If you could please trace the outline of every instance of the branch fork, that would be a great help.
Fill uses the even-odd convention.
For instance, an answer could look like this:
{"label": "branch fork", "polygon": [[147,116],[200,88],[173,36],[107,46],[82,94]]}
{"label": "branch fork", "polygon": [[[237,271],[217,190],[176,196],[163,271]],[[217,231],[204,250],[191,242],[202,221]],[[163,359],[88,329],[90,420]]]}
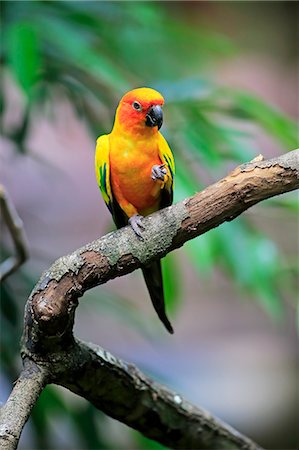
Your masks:
{"label": "branch fork", "polygon": [[0,439],[1,449],[16,449],[20,434],[33,406],[44,386],[49,383],[57,383],[82,396],[108,415],[140,431],[146,436],[172,448],[199,449],[227,448],[232,449],[255,450],[259,448],[255,443],[201,409],[190,404],[177,393],[173,392],[153,381],[132,365],[118,359],[96,345],[81,342],[73,336],[74,317],[79,298],[89,289],[104,283],[113,278],[127,274],[181,246],[187,241],[196,237],[225,222],[233,219],[257,203],[270,197],[299,188],[299,149],[267,161],[260,155],[250,162],[239,166],[224,178],[194,196],[145,218],[144,241],[138,240],[130,226],[120,229],[88,244],[69,255],[59,259],[44,273],[32,292],[26,304],[22,352],[24,369],[1,413]]}

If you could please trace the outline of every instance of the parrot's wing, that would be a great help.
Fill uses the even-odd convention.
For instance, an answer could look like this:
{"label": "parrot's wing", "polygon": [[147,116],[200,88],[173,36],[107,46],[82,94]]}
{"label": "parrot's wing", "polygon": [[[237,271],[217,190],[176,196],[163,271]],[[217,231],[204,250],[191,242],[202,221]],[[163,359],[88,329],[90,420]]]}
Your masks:
{"label": "parrot's wing", "polygon": [[113,213],[112,208],[112,204],[113,200],[112,195],[110,180],[110,171],[109,148],[109,139],[108,135],[103,135],[97,139],[96,149],[95,156],[95,169],[97,182],[102,194],[104,200],[111,214]]}
{"label": "parrot's wing", "polygon": [[159,155],[162,162],[166,164],[169,170],[169,176],[162,191],[162,197],[160,207],[162,208],[171,205],[173,200],[173,184],[175,172],[175,167],[174,158],[171,150],[167,142],[163,136],[159,132]]}
{"label": "parrot's wing", "polygon": [[109,135],[103,135],[97,139],[97,142],[95,156],[95,168],[97,181],[102,194],[104,200],[109,210],[112,215],[117,228],[121,228],[127,224],[127,218],[115,199],[111,188],[110,177],[110,170],[109,147]]}

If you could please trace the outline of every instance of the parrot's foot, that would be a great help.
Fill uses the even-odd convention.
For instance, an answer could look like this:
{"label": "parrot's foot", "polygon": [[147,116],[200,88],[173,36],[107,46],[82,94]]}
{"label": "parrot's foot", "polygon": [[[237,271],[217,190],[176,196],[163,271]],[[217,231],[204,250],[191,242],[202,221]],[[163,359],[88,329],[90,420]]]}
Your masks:
{"label": "parrot's foot", "polygon": [[167,169],[165,167],[166,164],[163,164],[159,165],[154,165],[152,168],[152,179],[156,181],[156,180],[160,179],[160,180],[164,181],[164,177],[167,173]]}
{"label": "parrot's foot", "polygon": [[129,218],[128,222],[137,236],[142,239],[143,239],[142,232],[140,231],[145,229],[145,227],[142,223],[141,219],[144,217],[138,214],[136,214]]}

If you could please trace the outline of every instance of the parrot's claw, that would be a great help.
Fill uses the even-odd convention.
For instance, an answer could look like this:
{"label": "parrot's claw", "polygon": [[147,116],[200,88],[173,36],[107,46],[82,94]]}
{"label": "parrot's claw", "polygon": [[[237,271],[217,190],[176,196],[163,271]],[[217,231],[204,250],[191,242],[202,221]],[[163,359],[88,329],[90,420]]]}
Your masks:
{"label": "parrot's claw", "polygon": [[129,218],[128,222],[129,224],[132,228],[135,233],[139,238],[143,239],[142,232],[140,231],[145,229],[145,227],[142,223],[141,219],[144,217],[138,214],[136,214]]}
{"label": "parrot's claw", "polygon": [[167,169],[165,167],[166,164],[162,164],[160,165],[154,165],[152,168],[152,176],[151,176],[154,181],[158,180],[159,179],[163,181],[164,181],[164,177],[167,173]]}

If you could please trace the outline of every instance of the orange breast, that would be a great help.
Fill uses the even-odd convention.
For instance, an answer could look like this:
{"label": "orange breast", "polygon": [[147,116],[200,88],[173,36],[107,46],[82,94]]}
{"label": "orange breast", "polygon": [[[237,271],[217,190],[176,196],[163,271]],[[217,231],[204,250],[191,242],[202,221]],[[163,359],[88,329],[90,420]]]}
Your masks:
{"label": "orange breast", "polygon": [[155,140],[146,141],[141,139],[137,143],[123,138],[115,138],[111,140],[110,149],[110,169],[112,190],[120,206],[124,200],[128,202],[134,206],[140,214],[145,214],[158,209],[160,200],[162,182],[152,180],[151,175],[152,166],[156,164],[162,164],[158,152],[158,146]]}

